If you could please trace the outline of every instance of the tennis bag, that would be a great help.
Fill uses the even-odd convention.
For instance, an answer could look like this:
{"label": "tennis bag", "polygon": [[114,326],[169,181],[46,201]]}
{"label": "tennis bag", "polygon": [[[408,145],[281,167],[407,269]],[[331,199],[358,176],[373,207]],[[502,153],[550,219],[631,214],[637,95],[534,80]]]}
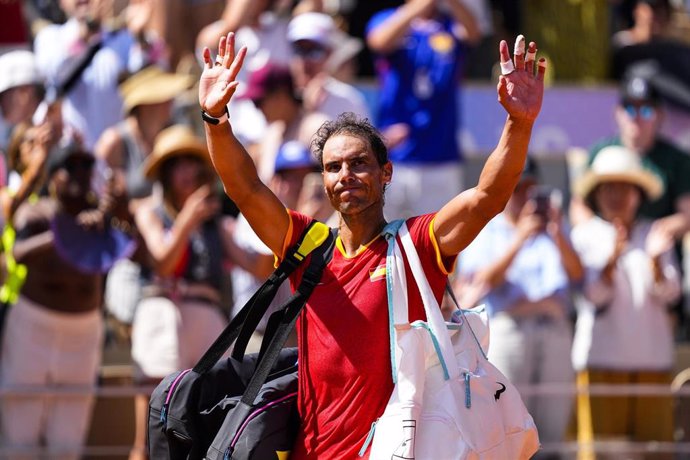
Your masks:
{"label": "tennis bag", "polygon": [[[282,348],[303,306],[321,277],[321,273],[331,257],[335,238],[327,226],[314,221],[304,232],[299,242],[287,252],[281,264],[233,319],[194,367],[168,376],[154,390],[149,403],[148,446],[150,459],[198,459],[211,458],[244,459],[265,459],[278,458],[276,452],[290,451],[299,425],[296,409],[297,379],[297,350]],[[312,256],[296,291],[269,319],[260,353],[245,356],[246,347],[252,334],[267,310],[279,287],[310,253]],[[217,451],[208,449],[217,437],[224,439],[230,438],[220,457]],[[233,355],[229,358],[220,359],[234,342]]]}

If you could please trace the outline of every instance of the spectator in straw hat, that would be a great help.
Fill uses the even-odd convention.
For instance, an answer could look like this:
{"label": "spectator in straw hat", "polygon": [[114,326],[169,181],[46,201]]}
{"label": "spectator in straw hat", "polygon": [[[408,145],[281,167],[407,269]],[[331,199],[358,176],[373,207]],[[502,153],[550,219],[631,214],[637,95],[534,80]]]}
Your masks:
{"label": "spectator in straw hat", "polygon": [[141,198],[151,194],[151,183],[145,179],[141,170],[141,165],[152,150],[155,138],[170,122],[173,100],[192,85],[193,81],[188,76],[168,73],[153,65],[137,73],[120,85],[120,89],[123,99],[123,110],[126,118],[103,133],[96,146],[96,154],[115,174],[116,189],[125,192],[129,198]]}
{"label": "spectator in straw hat", "polygon": [[[145,177],[161,185],[162,195],[154,195],[137,208],[135,216],[138,228],[151,253],[152,265],[142,291],[143,298],[135,311],[132,334],[132,356],[136,367],[137,379],[142,383],[156,382],[176,370],[192,367],[223,329],[227,320],[220,310],[222,267],[225,234],[219,224],[220,201],[214,192],[214,174],[205,143],[186,126],[175,125],[162,131],[156,139],[152,153],[146,160],[143,167]],[[148,398],[143,396],[137,399],[137,436],[134,446],[142,450],[145,444],[146,420]]]}
{"label": "spectator in straw hat", "polygon": [[640,211],[642,215],[652,219],[659,219],[677,239],[690,230],[690,180],[690,158],[687,153],[661,136],[660,129],[664,114],[663,108],[658,90],[648,76],[632,71],[620,85],[620,98],[615,110],[615,117],[620,133],[615,137],[604,140],[593,147],[590,153],[589,164],[594,161],[602,149],[610,145],[621,145],[634,152],[640,157],[643,167],[657,175],[662,182],[662,193],[653,200],[641,204]]}
{"label": "spectator in straw hat", "polygon": [[[637,216],[642,203],[656,201],[663,193],[663,184],[659,178],[644,168],[638,154],[622,146],[609,146],[600,151],[591,166],[575,185],[575,192],[590,208],[596,216],[574,227],[572,240],[586,270],[583,294],[577,305],[578,314],[572,356],[579,385],[598,384],[669,384],[674,363],[672,323],[668,308],[680,295],[679,271],[673,250],[673,234],[663,225]],[[636,441],[672,441],[672,399],[661,397],[597,397],[581,393],[578,397],[578,433],[581,440],[591,440],[593,436],[624,436]]]}

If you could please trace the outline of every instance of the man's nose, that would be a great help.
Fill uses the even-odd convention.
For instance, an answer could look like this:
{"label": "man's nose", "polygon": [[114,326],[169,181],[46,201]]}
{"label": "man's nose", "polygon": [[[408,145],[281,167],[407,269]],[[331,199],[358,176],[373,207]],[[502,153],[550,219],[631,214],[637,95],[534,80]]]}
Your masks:
{"label": "man's nose", "polygon": [[348,181],[353,179],[354,175],[352,169],[347,164],[343,164],[340,170],[340,181]]}

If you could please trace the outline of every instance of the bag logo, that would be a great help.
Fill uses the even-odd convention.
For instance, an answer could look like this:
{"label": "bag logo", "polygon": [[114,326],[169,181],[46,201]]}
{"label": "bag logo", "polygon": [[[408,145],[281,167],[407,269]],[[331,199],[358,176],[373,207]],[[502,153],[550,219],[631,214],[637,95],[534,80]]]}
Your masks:
{"label": "bag logo", "polygon": [[278,460],[288,460],[291,451],[276,451],[277,456]]}
{"label": "bag logo", "polygon": [[501,394],[505,392],[506,391],[506,387],[503,383],[499,382],[495,382],[501,385],[501,388],[496,391],[494,395],[495,401],[498,401],[500,398]]}

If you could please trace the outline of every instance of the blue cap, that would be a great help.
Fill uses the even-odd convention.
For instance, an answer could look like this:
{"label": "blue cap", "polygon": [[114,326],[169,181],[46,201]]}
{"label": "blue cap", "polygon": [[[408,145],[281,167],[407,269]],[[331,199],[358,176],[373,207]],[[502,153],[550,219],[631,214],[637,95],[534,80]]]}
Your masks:
{"label": "blue cap", "polygon": [[287,141],[280,146],[275,161],[274,172],[277,173],[289,169],[310,168],[316,168],[315,162],[308,148],[300,142],[296,141]]}

